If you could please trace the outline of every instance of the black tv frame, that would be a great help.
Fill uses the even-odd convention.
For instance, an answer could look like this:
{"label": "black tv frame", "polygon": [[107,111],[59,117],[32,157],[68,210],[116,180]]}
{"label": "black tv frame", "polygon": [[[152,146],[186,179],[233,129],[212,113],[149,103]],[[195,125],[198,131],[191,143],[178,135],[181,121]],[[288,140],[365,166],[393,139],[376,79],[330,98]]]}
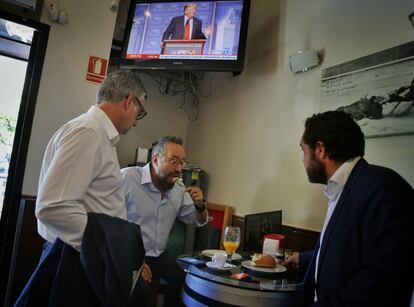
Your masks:
{"label": "black tv frame", "polygon": [[247,36],[248,22],[250,10],[250,4],[251,0],[243,0],[243,6],[238,54],[237,60],[197,60],[175,59],[126,59],[125,57],[128,46],[130,33],[132,26],[136,4],[155,3],[180,2],[187,3],[195,2],[231,1],[233,0],[201,0],[193,1],[171,0],[132,0],[129,9],[127,22],[124,35],[123,44],[119,65],[121,69],[157,70],[170,70],[193,71],[213,71],[222,72],[226,71],[239,73],[243,70],[244,66]]}

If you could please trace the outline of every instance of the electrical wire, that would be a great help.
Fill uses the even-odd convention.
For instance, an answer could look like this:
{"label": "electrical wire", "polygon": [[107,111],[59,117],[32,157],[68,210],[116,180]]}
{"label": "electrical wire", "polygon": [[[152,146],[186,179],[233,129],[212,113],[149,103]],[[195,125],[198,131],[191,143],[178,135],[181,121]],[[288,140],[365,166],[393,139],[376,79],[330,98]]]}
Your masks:
{"label": "electrical wire", "polygon": [[[182,72],[178,75],[166,74],[162,72],[145,72],[158,86],[158,90],[161,95],[165,97],[173,97],[178,95],[182,95],[182,101],[178,108],[182,110],[186,113],[189,121],[196,121],[198,118],[200,110],[199,106],[200,102],[200,97],[210,97],[212,92],[212,84],[216,74],[215,72],[210,80],[209,91],[207,95],[202,95],[199,90],[199,80],[204,80],[204,73],[200,76],[193,72]],[[188,102],[187,95],[191,97],[189,105],[192,109],[186,106]]]}

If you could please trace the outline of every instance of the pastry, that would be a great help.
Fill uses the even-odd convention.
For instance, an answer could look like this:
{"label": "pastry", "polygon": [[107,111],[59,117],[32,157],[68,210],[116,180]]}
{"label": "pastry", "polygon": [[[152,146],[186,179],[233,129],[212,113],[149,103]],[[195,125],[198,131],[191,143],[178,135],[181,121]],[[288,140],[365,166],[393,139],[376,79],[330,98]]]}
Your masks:
{"label": "pastry", "polygon": [[276,266],[276,261],[274,257],[270,255],[265,254],[255,253],[252,259],[252,265],[260,267],[275,268]]}

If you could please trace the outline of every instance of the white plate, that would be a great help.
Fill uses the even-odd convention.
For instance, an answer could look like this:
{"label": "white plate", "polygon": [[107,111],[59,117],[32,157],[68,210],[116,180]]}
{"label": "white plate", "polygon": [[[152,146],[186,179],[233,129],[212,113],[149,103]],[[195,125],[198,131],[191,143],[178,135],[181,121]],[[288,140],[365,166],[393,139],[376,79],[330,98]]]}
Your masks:
{"label": "white plate", "polygon": [[[205,256],[209,257],[213,257],[214,255],[214,253],[218,252],[222,253],[226,253],[226,251],[222,250],[210,249],[206,249],[208,250],[203,250],[202,253]],[[232,255],[232,259],[230,260],[238,260],[242,259],[242,256],[240,254],[235,253],[233,254]]]}
{"label": "white plate", "polygon": [[232,269],[236,267],[237,266],[227,263],[225,263],[224,267],[218,267],[214,262],[208,261],[210,262],[206,262],[206,266],[211,269],[219,271],[227,271]]}
{"label": "white plate", "polygon": [[243,266],[251,270],[256,271],[268,273],[281,273],[286,271],[287,270],[286,267],[283,266],[279,264],[274,268],[268,268],[255,266],[253,265],[251,260],[246,260],[241,263],[242,265]]}

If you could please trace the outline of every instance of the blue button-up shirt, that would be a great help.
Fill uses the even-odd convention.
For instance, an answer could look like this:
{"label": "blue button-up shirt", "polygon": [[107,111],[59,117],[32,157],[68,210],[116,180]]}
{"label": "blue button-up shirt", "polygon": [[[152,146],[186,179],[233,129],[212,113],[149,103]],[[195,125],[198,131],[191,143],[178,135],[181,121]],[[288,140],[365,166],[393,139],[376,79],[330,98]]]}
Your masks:
{"label": "blue button-up shirt", "polygon": [[195,207],[189,193],[185,192],[185,186],[181,181],[177,181],[172,189],[168,190],[162,199],[160,191],[156,188],[152,182],[150,172],[150,163],[142,167],[129,167],[121,170],[127,211],[127,219],[139,225],[141,229],[144,244],[146,252],[146,256],[157,257],[165,250],[169,233],[176,218],[187,224],[196,224],[200,227],[208,222],[208,216],[205,222],[201,224],[197,221]]}

